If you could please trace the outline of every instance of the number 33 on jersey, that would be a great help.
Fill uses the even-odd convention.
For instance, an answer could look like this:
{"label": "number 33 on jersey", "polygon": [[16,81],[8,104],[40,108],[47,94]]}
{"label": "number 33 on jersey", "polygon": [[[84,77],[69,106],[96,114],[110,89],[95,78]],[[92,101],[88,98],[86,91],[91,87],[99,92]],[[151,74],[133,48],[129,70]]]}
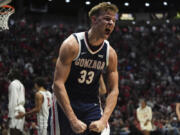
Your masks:
{"label": "number 33 on jersey", "polygon": [[65,85],[69,96],[71,101],[71,98],[80,99],[91,99],[95,96],[94,101],[98,100],[98,95],[99,95],[98,91],[99,87],[99,82],[100,74],[101,76],[103,70],[107,67],[109,58],[109,42],[105,40],[98,50],[94,51],[91,50],[88,45],[85,32],[80,32],[82,33],[77,33],[73,34],[77,41],[79,46],[79,51],[78,55],[74,60],[72,63],[70,73],[68,77]]}

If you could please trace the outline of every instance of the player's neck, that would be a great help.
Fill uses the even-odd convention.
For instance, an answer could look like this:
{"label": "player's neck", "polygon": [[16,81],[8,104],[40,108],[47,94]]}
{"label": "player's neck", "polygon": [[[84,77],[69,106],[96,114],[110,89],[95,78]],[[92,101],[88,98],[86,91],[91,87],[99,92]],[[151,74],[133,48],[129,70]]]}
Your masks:
{"label": "player's neck", "polygon": [[45,91],[47,90],[43,87],[41,87],[37,90],[40,91]]}
{"label": "player's neck", "polygon": [[89,43],[93,46],[97,46],[101,45],[104,41],[105,40],[98,37],[100,36],[96,34],[98,33],[91,28],[88,32],[88,39]]}
{"label": "player's neck", "polygon": [[142,107],[141,105],[142,110],[143,109],[147,108],[145,107],[147,106]]}

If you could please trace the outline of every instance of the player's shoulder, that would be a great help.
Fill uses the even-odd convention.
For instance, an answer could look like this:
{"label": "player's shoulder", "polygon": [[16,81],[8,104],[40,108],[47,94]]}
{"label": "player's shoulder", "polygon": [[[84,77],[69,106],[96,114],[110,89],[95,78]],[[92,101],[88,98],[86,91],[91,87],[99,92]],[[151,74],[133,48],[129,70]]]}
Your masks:
{"label": "player's shoulder", "polygon": [[76,49],[78,48],[78,41],[77,37],[82,37],[83,33],[82,32],[80,33],[73,33],[68,37],[64,40],[63,44],[64,46],[69,48]]}
{"label": "player's shoulder", "polygon": [[85,38],[85,32],[77,32],[72,34],[76,39],[77,41],[79,39],[80,40]]}
{"label": "player's shoulder", "polygon": [[19,83],[20,83],[20,81],[16,79],[11,82],[12,84]]}
{"label": "player's shoulder", "polygon": [[75,58],[77,55],[79,51],[79,47],[78,42],[73,34],[72,34],[64,40],[60,48],[60,54],[64,55],[62,56],[67,56],[67,54],[70,58],[71,57]]}
{"label": "player's shoulder", "polygon": [[141,108],[139,107],[135,110],[138,112],[139,112]]}
{"label": "player's shoulder", "polygon": [[23,84],[18,80],[17,79],[13,80],[10,84],[12,86],[20,86],[18,85]]}
{"label": "player's shoulder", "polygon": [[110,55],[117,55],[115,50],[109,43],[109,51]]}
{"label": "player's shoulder", "polygon": [[[115,50],[110,44],[109,47],[109,62],[113,63],[117,63],[117,55]],[[111,65],[115,65],[113,64],[108,64]]]}
{"label": "player's shoulder", "polygon": [[41,91],[37,91],[39,92],[36,92],[35,97],[38,98],[43,98],[43,93]]}
{"label": "player's shoulder", "polygon": [[146,106],[146,108],[150,110],[152,108],[150,106]]}
{"label": "player's shoulder", "polygon": [[49,95],[47,96],[52,96],[52,93],[51,92],[47,90],[46,93]]}

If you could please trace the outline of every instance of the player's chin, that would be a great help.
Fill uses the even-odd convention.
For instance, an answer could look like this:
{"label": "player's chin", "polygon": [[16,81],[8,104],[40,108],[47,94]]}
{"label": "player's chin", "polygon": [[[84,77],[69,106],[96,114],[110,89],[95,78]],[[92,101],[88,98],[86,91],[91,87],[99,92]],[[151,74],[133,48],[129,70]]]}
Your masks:
{"label": "player's chin", "polygon": [[105,34],[104,37],[105,40],[109,38],[110,34]]}

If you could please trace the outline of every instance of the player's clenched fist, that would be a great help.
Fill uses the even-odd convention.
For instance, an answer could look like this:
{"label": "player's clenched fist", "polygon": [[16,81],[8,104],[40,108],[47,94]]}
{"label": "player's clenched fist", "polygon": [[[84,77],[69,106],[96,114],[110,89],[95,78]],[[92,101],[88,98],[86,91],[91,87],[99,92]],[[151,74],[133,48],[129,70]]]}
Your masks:
{"label": "player's clenched fist", "polygon": [[83,122],[77,119],[78,120],[73,121],[70,123],[71,125],[72,130],[76,133],[78,133],[76,134],[82,133],[87,129],[87,125]]}
{"label": "player's clenched fist", "polygon": [[93,122],[92,122],[89,127],[89,130],[100,133],[101,132],[103,131],[106,126],[106,122],[105,124],[102,120],[98,120]]}

